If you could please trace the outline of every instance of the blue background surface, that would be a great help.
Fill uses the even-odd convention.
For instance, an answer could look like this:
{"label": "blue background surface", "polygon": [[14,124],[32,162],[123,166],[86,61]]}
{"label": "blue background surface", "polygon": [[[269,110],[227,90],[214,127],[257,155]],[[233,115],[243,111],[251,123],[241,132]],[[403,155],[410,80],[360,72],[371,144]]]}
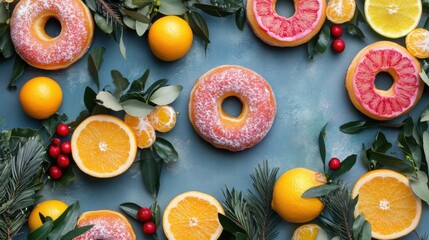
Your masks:
{"label": "blue background surface", "polygon": [[[264,160],[268,160],[270,167],[280,167],[280,174],[291,168],[304,167],[319,171],[323,169],[319,154],[317,139],[320,130],[328,122],[326,140],[327,158],[336,157],[343,159],[352,154],[359,153],[363,142],[368,147],[379,129],[373,129],[357,135],[349,135],[341,133],[338,128],[343,123],[367,118],[355,109],[349,100],[344,85],[344,79],[349,63],[358,51],[370,43],[384,39],[376,34],[365,25],[362,26],[366,39],[361,40],[345,34],[346,50],[339,55],[328,49],[326,53],[317,55],[315,60],[308,60],[306,45],[292,48],[280,48],[272,47],[260,41],[246,25],[242,32],[237,29],[233,17],[221,18],[205,16],[209,26],[211,42],[206,53],[200,39],[195,36],[192,49],[184,58],[170,63],[157,60],[151,53],[147,43],[146,35],[139,37],[133,32],[126,32],[124,40],[127,48],[127,57],[125,61],[120,54],[117,43],[109,36],[97,30],[90,52],[94,47],[105,46],[104,62],[100,70],[101,88],[111,84],[110,70],[118,70],[129,80],[138,79],[147,68],[151,70],[150,83],[158,79],[167,78],[170,84],[181,84],[184,88],[180,96],[172,105],[179,113],[176,128],[169,133],[161,135],[173,143],[179,154],[179,161],[168,165],[164,165],[158,201],[162,210],[174,196],[189,190],[198,190],[211,194],[220,201],[224,200],[222,192],[225,186],[246,192],[251,186],[251,180],[249,176],[256,166]],[[217,149],[204,141],[196,134],[189,121],[188,114],[188,97],[196,79],[210,69],[225,64],[239,65],[252,69],[264,77],[271,85],[275,93],[278,109],[275,121],[271,130],[262,142],[250,149],[235,153]],[[57,71],[47,71],[30,68],[19,78],[17,91],[8,91],[6,88],[12,72],[13,58],[0,63],[0,130],[18,127],[39,127],[40,122],[27,117],[21,109],[18,99],[19,90],[28,79],[40,75],[52,77],[61,85],[63,92],[63,103],[59,111],[68,115],[73,120],[84,107],[83,95],[86,85],[96,89],[87,69],[87,55],[68,69]],[[98,179],[87,176],[76,169],[77,179],[66,188],[53,190],[50,184],[46,185],[42,193],[44,199],[60,199],[70,204],[79,200],[82,212],[91,210],[106,209],[119,210],[119,204],[126,202],[134,202],[148,207],[154,201],[145,190],[138,164],[134,164],[126,173],[112,179]],[[366,170],[359,160],[354,168],[342,178],[351,186]],[[290,239],[295,228],[300,225],[283,222],[278,226],[279,234],[277,239]],[[429,102],[426,88],[423,97],[410,114],[418,117]],[[417,230],[420,234],[428,231],[429,217],[428,208],[425,203],[422,220]],[[396,146],[397,130],[383,129],[389,140]],[[151,239],[142,235],[140,224],[132,220],[138,239]],[[402,239],[416,239],[414,234]],[[404,45],[403,37],[396,42]],[[393,122],[400,122],[406,117],[402,117]],[[157,232],[163,237],[162,228]],[[398,153],[394,149],[390,153]]]}

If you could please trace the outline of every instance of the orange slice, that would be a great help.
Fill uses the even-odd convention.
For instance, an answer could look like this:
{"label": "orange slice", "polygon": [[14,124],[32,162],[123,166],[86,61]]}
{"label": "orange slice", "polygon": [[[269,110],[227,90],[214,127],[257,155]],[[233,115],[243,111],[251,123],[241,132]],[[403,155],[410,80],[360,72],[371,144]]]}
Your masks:
{"label": "orange slice", "polygon": [[99,239],[118,239],[135,240],[136,236],[132,227],[130,223],[127,218],[120,213],[115,211],[107,210],[98,210],[96,211],[91,211],[85,212],[80,215],[77,223],[77,227],[80,227],[88,225],[93,225],[92,229],[77,237],[73,240]]}
{"label": "orange slice", "polygon": [[148,116],[149,121],[154,128],[158,131],[164,133],[169,131],[175,126],[176,120],[176,113],[174,109],[170,106],[157,106]]}
{"label": "orange slice", "polygon": [[155,130],[151,124],[150,124],[147,116],[143,117],[135,117],[128,114],[125,114],[124,120],[126,124],[132,128],[136,136],[137,140],[137,146],[140,148],[149,148],[155,141],[156,137]]}
{"label": "orange slice", "polygon": [[396,239],[406,235],[415,229],[419,223],[422,212],[421,200],[414,195],[409,185],[409,180],[401,174],[391,170],[384,169],[371,171],[360,177],[353,187],[352,194],[353,198],[358,197],[358,201],[354,213],[355,217],[362,213],[364,214],[366,220],[370,223],[372,230],[372,237],[378,239]]}
{"label": "orange slice", "polygon": [[165,235],[168,239],[183,240],[193,239],[204,240],[216,240],[221,234],[223,229],[218,219],[218,213],[224,214],[224,210],[218,201],[213,196],[197,191],[189,191],[176,196],[167,206],[163,215],[163,227]]}
{"label": "orange slice", "polygon": [[319,225],[315,224],[306,224],[297,228],[294,233],[291,240],[316,240],[318,232],[319,231],[321,227]]}
{"label": "orange slice", "polygon": [[405,40],[406,42],[406,47],[410,54],[418,58],[424,59],[425,58],[429,58],[429,31],[423,28],[417,28],[413,30],[407,35],[407,36]]}
{"label": "orange slice", "polygon": [[135,135],[132,129],[123,121],[115,117],[108,115],[94,115],[84,120],[74,131],[71,139],[72,153],[74,161],[80,169],[87,174],[96,177],[103,178],[114,177],[126,171],[134,162],[137,151],[137,144]]}
{"label": "orange slice", "polygon": [[326,15],[327,19],[336,24],[341,24],[349,21],[353,18],[355,11],[356,7],[356,3],[355,0],[329,0],[329,1],[326,8]]}

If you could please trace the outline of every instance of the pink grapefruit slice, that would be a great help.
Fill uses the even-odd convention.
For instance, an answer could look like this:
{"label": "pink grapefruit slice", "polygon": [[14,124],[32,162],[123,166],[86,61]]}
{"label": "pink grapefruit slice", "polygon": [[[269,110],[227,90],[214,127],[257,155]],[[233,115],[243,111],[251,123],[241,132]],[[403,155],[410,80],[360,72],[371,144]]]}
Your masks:
{"label": "pink grapefruit slice", "polygon": [[247,19],[256,36],[271,46],[288,47],[296,46],[307,42],[319,32],[326,18],[326,0],[294,0],[295,12],[290,18],[280,16],[275,9],[276,0],[247,0]]}
{"label": "pink grapefruit slice", "polygon": [[[352,61],[348,69],[346,77],[346,87],[349,96],[354,106],[364,114],[376,120],[390,120],[400,116],[410,111],[419,100],[422,94],[424,86],[419,76],[421,69],[419,62],[403,47],[393,42],[387,41],[379,41],[368,46],[360,51]],[[393,82],[389,89],[383,90],[376,87],[375,83],[376,77],[381,72],[385,72],[392,76]]]}

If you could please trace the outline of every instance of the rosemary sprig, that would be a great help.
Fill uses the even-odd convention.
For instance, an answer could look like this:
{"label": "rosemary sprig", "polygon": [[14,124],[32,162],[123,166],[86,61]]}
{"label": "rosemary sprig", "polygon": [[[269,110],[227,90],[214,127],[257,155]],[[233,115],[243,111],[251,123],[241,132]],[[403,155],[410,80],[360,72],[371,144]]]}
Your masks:
{"label": "rosemary sprig", "polygon": [[247,200],[241,191],[225,189],[224,194],[225,200],[223,204],[224,206],[226,219],[220,215],[220,222],[226,230],[237,237],[240,236],[240,239],[247,239],[264,240],[273,239],[277,236],[277,232],[274,229],[279,221],[278,215],[271,209],[272,194],[277,174],[280,168],[269,169],[267,161],[264,161],[262,165],[259,165],[251,175],[253,182],[254,191],[253,192],[249,190]]}
{"label": "rosemary sprig", "polygon": [[28,216],[29,210],[36,202],[40,198],[35,194],[43,187],[44,183],[42,176],[43,174],[43,165],[46,153],[43,146],[38,137],[34,137],[26,139],[22,138],[12,138],[10,132],[1,133],[0,150],[0,167],[1,171],[0,176],[1,189],[3,189],[0,194],[0,239],[11,239],[20,230],[21,226],[25,223]]}

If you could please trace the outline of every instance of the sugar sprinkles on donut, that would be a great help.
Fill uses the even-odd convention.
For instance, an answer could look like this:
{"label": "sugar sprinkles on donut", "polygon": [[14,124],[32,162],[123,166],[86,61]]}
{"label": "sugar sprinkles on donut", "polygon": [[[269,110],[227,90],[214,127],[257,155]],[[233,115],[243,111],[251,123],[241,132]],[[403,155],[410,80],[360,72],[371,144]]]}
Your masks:
{"label": "sugar sprinkles on donut", "polygon": [[[203,75],[198,79],[191,92],[189,103],[189,114],[190,120],[194,128],[201,137],[216,147],[226,149],[232,151],[240,151],[252,147],[261,141],[269,131],[273,123],[276,113],[276,103],[274,94],[269,84],[260,75],[249,69],[238,66],[231,66],[225,65],[214,68]],[[226,98],[232,96],[237,97],[242,103],[242,113],[237,117],[233,117],[226,114],[222,108],[222,103]]]}
{"label": "sugar sprinkles on donut", "polygon": [[[66,68],[81,58],[86,53],[92,42],[94,29],[94,25],[91,13],[84,3],[80,0],[20,0],[12,13],[11,22],[11,38],[17,52],[28,64],[37,68],[49,70],[61,69]],[[54,37],[49,36],[45,31],[45,25],[50,18],[56,18],[61,24],[61,32],[58,36]]]}

